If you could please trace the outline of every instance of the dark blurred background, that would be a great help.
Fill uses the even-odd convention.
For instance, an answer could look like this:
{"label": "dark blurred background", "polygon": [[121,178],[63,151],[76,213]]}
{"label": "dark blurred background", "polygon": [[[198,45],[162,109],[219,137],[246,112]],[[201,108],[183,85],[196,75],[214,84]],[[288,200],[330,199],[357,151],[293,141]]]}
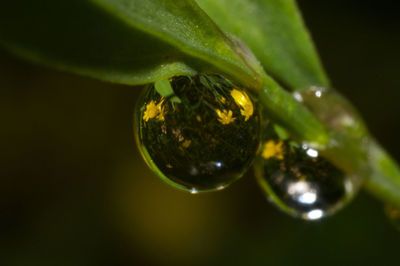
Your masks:
{"label": "dark blurred background", "polygon": [[[39,265],[43,266],[186,265],[400,265],[399,251],[400,235],[384,215],[382,203],[363,192],[346,208],[335,216],[319,222],[304,222],[287,216],[269,205],[255,182],[251,172],[223,192],[193,195],[173,189],[154,176],[145,165],[139,155],[134,140],[132,126],[133,109],[139,88],[110,84],[87,78],[59,72],[22,61],[0,49],[0,265],[11,266]],[[400,25],[399,6],[396,1],[361,1],[340,0],[334,1],[300,0],[299,3],[328,73],[335,87],[349,98],[360,111],[376,138],[400,161],[399,121],[400,73]]]}

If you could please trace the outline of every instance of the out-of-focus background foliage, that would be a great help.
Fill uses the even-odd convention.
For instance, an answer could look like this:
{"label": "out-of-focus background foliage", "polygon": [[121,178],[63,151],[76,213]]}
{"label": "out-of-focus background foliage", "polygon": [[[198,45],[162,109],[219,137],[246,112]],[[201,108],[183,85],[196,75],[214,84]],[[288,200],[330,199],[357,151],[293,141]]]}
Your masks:
{"label": "out-of-focus background foliage", "polygon": [[[140,90],[133,87],[110,84],[40,67],[21,61],[4,51],[0,51],[0,265],[11,266],[40,265],[74,266],[153,265],[399,265],[398,249],[400,242],[400,235],[385,217],[381,203],[363,192],[345,209],[335,216],[319,222],[309,223],[290,218],[269,205],[254,180],[251,171],[242,179],[224,191],[209,194],[193,195],[173,189],[155,177],[140,158],[133,138],[132,117],[135,101]],[[299,4],[333,84],[359,108],[372,132],[396,159],[400,160],[399,122],[400,72],[400,26],[399,5],[389,0],[330,1],[300,0]]]}

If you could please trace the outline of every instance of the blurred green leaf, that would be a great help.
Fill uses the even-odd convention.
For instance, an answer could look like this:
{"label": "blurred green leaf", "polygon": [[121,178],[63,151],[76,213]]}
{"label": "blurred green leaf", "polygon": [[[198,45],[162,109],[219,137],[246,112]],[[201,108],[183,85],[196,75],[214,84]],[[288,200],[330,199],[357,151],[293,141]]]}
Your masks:
{"label": "blurred green leaf", "polygon": [[283,83],[292,89],[297,89],[306,88],[312,85],[325,86],[329,86],[329,82],[325,74],[311,39],[303,22],[299,11],[294,0],[196,0],[199,4],[223,30],[236,35],[246,43],[261,62],[267,73]]}
{"label": "blurred green leaf", "polygon": [[173,88],[172,87],[168,80],[159,80],[154,83],[155,90],[162,96],[165,97],[167,97],[174,94]]}
{"label": "blurred green leaf", "polygon": [[65,0],[53,1],[49,0],[37,1],[22,0],[3,3],[0,9],[0,43],[21,56],[43,64],[113,82],[129,84],[143,84],[177,75],[192,75],[199,71],[216,71],[225,73],[241,82],[254,86],[258,83],[257,76],[235,53],[226,37],[194,1],[141,0]]}

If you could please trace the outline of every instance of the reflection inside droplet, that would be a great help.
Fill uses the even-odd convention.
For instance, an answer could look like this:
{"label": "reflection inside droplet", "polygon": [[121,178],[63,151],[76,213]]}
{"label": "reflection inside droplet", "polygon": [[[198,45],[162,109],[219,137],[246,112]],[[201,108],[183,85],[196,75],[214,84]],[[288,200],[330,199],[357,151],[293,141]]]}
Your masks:
{"label": "reflection inside droplet", "polygon": [[314,209],[316,210],[313,210],[307,213],[305,218],[309,220],[316,220],[322,218],[324,213],[323,210],[318,209]]}
{"label": "reflection inside droplet", "polygon": [[189,171],[190,175],[194,176],[198,175],[199,171],[198,170],[195,166],[191,165],[189,169]]}
{"label": "reflection inside droplet", "polygon": [[210,162],[216,167],[214,168],[218,168],[217,169],[222,167],[222,162],[218,162],[220,161],[216,162]]}
{"label": "reflection inside droplet", "polygon": [[314,158],[318,157],[318,151],[310,148],[306,150],[307,155],[309,155],[309,156]]}
{"label": "reflection inside droplet", "polygon": [[264,142],[262,150],[254,165],[256,177],[261,187],[271,201],[280,209],[291,215],[308,220],[316,220],[335,213],[345,205],[352,198],[358,187],[358,176],[346,174],[327,160],[315,149],[309,148],[307,144],[300,145],[289,139],[285,140],[280,139],[273,133],[267,131],[267,136],[273,136]]}
{"label": "reflection inside droplet", "polygon": [[294,198],[292,199],[299,201],[300,203],[307,204],[312,204],[316,201],[317,197],[316,190],[312,188],[308,182],[304,181],[300,181],[292,183],[288,186],[288,194]]}
{"label": "reflection inside droplet", "polygon": [[299,199],[300,202],[306,204],[312,204],[316,201],[317,197],[315,192],[306,192],[300,196]]}
{"label": "reflection inside droplet", "polygon": [[[137,140],[142,155],[147,163],[161,179],[178,188],[194,193],[218,190],[226,187],[243,175],[255,158],[260,142],[260,114],[256,104],[248,93],[244,89],[219,75],[200,75],[192,77],[175,77],[167,81],[156,83],[147,87],[140,98],[137,106],[135,123]],[[163,86],[170,87],[166,90]]]}

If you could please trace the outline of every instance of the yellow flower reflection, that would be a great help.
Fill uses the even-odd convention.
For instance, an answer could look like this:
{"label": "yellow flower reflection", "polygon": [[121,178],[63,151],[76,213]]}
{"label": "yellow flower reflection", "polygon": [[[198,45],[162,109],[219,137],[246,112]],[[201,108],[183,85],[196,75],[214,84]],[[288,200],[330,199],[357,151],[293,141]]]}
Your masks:
{"label": "yellow flower reflection", "polygon": [[230,93],[236,103],[240,108],[241,110],[241,114],[245,117],[245,121],[246,121],[253,115],[254,111],[254,107],[252,102],[249,96],[244,91],[242,92],[236,89],[233,89]]}
{"label": "yellow flower reflection", "polygon": [[146,105],[146,109],[143,116],[143,120],[147,122],[148,122],[149,119],[156,118],[161,121],[163,121],[165,118],[165,107],[163,104],[165,99],[163,97],[160,102],[157,104],[152,100]]}
{"label": "yellow flower reflection", "polygon": [[188,148],[191,144],[191,140],[186,140],[182,143],[182,147],[184,148]]}
{"label": "yellow flower reflection", "polygon": [[216,112],[218,116],[218,121],[223,124],[225,125],[229,124],[234,121],[235,121],[236,118],[232,117],[233,114],[231,110],[224,110],[222,111],[218,109],[217,108]]}
{"label": "yellow flower reflection", "polygon": [[158,116],[157,117],[158,120],[163,121],[165,120],[165,105],[163,105],[165,99],[163,97],[162,100],[157,104],[157,108],[159,112]]}
{"label": "yellow flower reflection", "polygon": [[274,157],[280,160],[283,160],[284,153],[283,150],[283,141],[281,140],[277,141],[277,142],[273,140],[269,140],[269,141],[265,143],[262,153],[262,157],[265,159],[270,159],[268,158]]}

